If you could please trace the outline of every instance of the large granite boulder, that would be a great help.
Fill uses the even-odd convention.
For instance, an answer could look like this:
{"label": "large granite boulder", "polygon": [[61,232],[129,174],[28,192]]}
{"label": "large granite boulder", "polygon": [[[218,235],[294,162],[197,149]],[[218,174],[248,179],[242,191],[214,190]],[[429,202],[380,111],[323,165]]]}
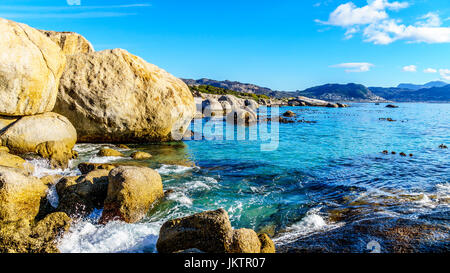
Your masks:
{"label": "large granite boulder", "polygon": [[49,38],[60,47],[65,55],[71,55],[79,53],[90,53],[95,51],[91,43],[86,39],[78,33],[70,32],[60,32],[52,31],[40,30],[43,34]]}
{"label": "large granite boulder", "polygon": [[0,253],[56,253],[60,251],[57,248],[56,241],[60,236],[70,228],[71,220],[66,214],[59,212],[48,214],[44,219],[43,219],[36,223],[36,224],[27,220],[7,221],[0,221]]}
{"label": "large granite boulder", "polygon": [[275,247],[273,241],[265,234],[257,235],[256,232],[250,229],[241,229],[233,230],[227,213],[224,209],[219,209],[214,211],[207,211],[188,216],[167,221],[162,225],[157,243],[157,250],[161,253],[172,253],[195,249],[202,252],[215,253],[275,253]]}
{"label": "large granite boulder", "polygon": [[165,71],[122,49],[115,49],[89,53],[81,53],[68,56],[66,68],[61,79],[57,102],[54,111],[67,117],[75,126],[79,135],[79,142],[126,143],[149,141],[165,141],[174,139],[181,139],[189,124],[195,112],[195,106],[192,94],[185,83]]}
{"label": "large granite boulder", "polygon": [[46,196],[47,188],[42,181],[37,178],[30,176],[28,176],[23,172],[17,169],[8,167],[0,166],[0,221],[34,220],[39,211],[41,199]]}
{"label": "large granite boulder", "polygon": [[157,244],[157,250],[161,253],[169,253],[181,251],[194,248],[204,252],[215,253],[226,253],[230,252],[233,238],[233,230],[227,212],[221,208],[217,210],[199,213],[186,217],[167,221],[161,228]]}
{"label": "large granite boulder", "polygon": [[203,100],[202,104],[203,114],[208,117],[217,116],[223,116],[224,114],[224,110],[218,100],[217,100],[213,98],[210,98]]}
{"label": "large granite boulder", "polygon": [[0,132],[0,139],[3,146],[7,146],[13,153],[22,153],[35,152],[38,145],[45,142],[52,141],[62,142],[66,146],[71,149],[74,147],[77,139],[77,133],[74,127],[67,118],[55,113],[50,112],[32,116],[25,116],[9,126],[6,130]]}
{"label": "large granite boulder", "polygon": [[109,181],[106,199],[104,203],[104,209],[100,221],[102,223],[114,220],[121,220],[130,223],[136,222],[142,219],[146,214],[153,203],[164,196],[162,180],[160,175],[155,171],[147,167],[127,166],[120,166],[110,171],[109,176]]}
{"label": "large granite boulder", "polygon": [[73,147],[71,143],[67,143],[63,141],[47,141],[37,145],[35,151],[38,155],[49,160],[50,164],[53,168],[65,169],[68,167],[70,159],[74,159],[78,157],[78,153],[72,149]]}
{"label": "large granite boulder", "polygon": [[60,48],[53,41],[37,30],[26,25],[0,18],[0,32],[1,34],[0,45],[0,115],[13,116],[32,115],[52,111],[57,97],[59,81],[65,66],[66,59]]}

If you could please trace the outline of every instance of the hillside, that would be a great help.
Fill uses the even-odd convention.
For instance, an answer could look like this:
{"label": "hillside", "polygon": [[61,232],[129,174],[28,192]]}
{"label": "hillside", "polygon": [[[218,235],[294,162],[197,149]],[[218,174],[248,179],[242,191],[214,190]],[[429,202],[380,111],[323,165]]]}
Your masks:
{"label": "hillside", "polygon": [[398,85],[397,88],[404,89],[417,90],[430,88],[437,87],[443,87],[447,85],[448,83],[441,81],[434,81],[421,85],[411,84],[407,83],[403,83]]}
{"label": "hillside", "polygon": [[446,85],[442,87],[421,88],[423,89],[416,90],[397,88],[389,88],[371,87],[369,88],[372,92],[389,100],[403,102],[450,102],[450,85]]}
{"label": "hillside", "polygon": [[339,84],[328,84],[314,87],[298,92],[299,95],[323,100],[332,101],[382,101],[385,99],[371,92],[368,88],[363,85],[351,83],[345,85]]}
{"label": "hillside", "polygon": [[243,93],[269,96],[273,98],[285,98],[302,96],[329,101],[375,101],[384,100],[375,95],[363,85],[353,84],[342,85],[336,84],[328,84],[307,89],[303,91],[277,91],[266,87],[262,87],[252,84],[236,82],[237,81],[218,81],[204,78],[199,80],[185,79],[182,80],[189,86],[198,86],[207,85]]}
{"label": "hillside", "polygon": [[203,78],[198,80],[188,79],[181,79],[189,86],[194,86],[207,85],[219,88],[236,91],[236,92],[261,95],[264,95],[275,98],[291,97],[295,96],[295,92],[280,91],[276,91],[269,88],[257,86],[257,85],[245,83],[241,83],[236,81],[220,81]]}
{"label": "hillside", "polygon": [[[208,79],[193,80],[191,79],[183,79],[191,88],[206,85],[213,87],[225,89],[221,91],[209,89],[201,92],[232,92],[243,93],[237,96],[251,97],[251,94],[268,96],[274,98],[285,98],[303,96],[311,98],[337,102],[349,101],[358,102],[374,102],[386,100],[404,102],[424,101],[441,102],[450,102],[450,86],[440,81],[430,82],[426,84],[422,85],[400,84],[401,87],[391,87],[387,88],[381,87],[367,87],[363,85],[354,83],[344,84],[327,84],[306,89],[302,91],[277,91],[266,87],[262,87],[252,84],[236,82],[237,81],[219,81]],[[418,86],[423,88],[416,89]],[[403,88],[407,86],[411,88]]]}
{"label": "hillside", "polygon": [[239,98],[245,98],[252,99],[256,101],[260,99],[269,99],[269,97],[265,95],[259,95],[251,93],[239,92],[232,90],[227,89],[213,86],[209,85],[188,85],[191,91],[194,95],[195,96],[199,96],[199,93],[209,94],[220,95],[232,95]]}

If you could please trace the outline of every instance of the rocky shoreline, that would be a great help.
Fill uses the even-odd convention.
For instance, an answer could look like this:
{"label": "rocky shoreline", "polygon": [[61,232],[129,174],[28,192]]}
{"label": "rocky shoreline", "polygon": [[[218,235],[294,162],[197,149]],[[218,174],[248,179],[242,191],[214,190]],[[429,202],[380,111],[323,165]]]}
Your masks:
{"label": "rocky shoreline", "polygon": [[[59,32],[38,30],[23,24],[0,18],[0,30],[2,32],[0,66],[0,252],[15,253],[59,252],[57,242],[73,223],[86,217],[95,209],[103,209],[99,224],[105,224],[111,221],[134,223],[142,219],[154,204],[159,202],[165,197],[161,176],[152,169],[140,166],[82,163],[78,167],[82,175],[70,176],[52,175],[38,178],[34,173],[34,166],[25,160],[29,156],[47,159],[52,168],[65,169],[78,154],[74,149],[75,143],[143,143],[175,140],[184,135],[196,111],[194,98],[186,84],[165,71],[122,49],[105,50],[96,52],[91,44],[81,35],[71,32]],[[226,212],[222,210],[208,211],[180,219],[174,219],[163,225],[158,245],[159,252],[178,252],[194,248],[203,252],[249,253],[275,253],[274,244],[266,234],[257,234],[251,229],[233,230]],[[254,117],[258,104],[252,101],[239,102],[232,96],[220,100],[219,105],[232,106],[239,104],[243,109],[236,107],[230,111],[236,112],[246,120],[249,116]],[[55,209],[51,206],[47,196],[51,187],[56,189],[60,202]],[[99,152],[99,156],[124,156],[116,149],[105,149]],[[152,155],[141,152],[135,152],[130,156],[136,160],[149,159]],[[216,102],[210,98],[201,105],[214,106]]]}

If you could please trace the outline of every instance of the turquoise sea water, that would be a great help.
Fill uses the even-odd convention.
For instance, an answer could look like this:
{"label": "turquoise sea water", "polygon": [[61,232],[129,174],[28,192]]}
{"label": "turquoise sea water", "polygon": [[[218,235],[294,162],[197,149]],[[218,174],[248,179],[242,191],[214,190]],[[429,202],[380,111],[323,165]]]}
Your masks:
{"label": "turquoise sea water", "polygon": [[[401,103],[395,110],[371,103],[360,103],[347,108],[281,107],[280,114],[290,110],[296,113],[298,118],[317,122],[280,124],[278,150],[261,152],[261,140],[193,140],[175,145],[130,145],[132,151],[122,150],[126,154],[138,149],[153,153],[153,159],[137,163],[155,168],[162,176],[165,190],[174,190],[165,200],[154,206],[142,222],[134,224],[110,223],[105,226],[97,225],[96,220],[100,212],[94,213],[91,219],[77,223],[60,243],[60,250],[64,252],[154,252],[159,229],[164,221],[202,211],[220,208],[226,209],[235,228],[245,227],[270,233],[280,251],[302,251],[367,252],[367,242],[374,240],[380,244],[383,252],[402,251],[398,246],[399,240],[409,246],[405,248],[414,251],[450,251],[449,241],[450,215],[450,150],[437,147],[443,143],[450,147],[450,104]],[[118,158],[101,158],[94,156],[102,145],[80,144],[76,148],[82,157],[71,165],[75,166],[79,161],[104,162],[132,161]],[[384,150],[395,151],[396,155],[380,153]],[[379,118],[393,118],[394,123]],[[313,247],[310,242],[313,238],[317,244]],[[400,152],[406,153],[407,157],[399,156]],[[74,168],[65,172],[77,172]]]}

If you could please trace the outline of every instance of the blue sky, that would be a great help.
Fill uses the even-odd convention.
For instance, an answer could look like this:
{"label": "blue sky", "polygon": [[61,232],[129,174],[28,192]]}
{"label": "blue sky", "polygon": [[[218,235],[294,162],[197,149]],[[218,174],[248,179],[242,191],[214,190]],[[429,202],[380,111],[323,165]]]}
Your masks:
{"label": "blue sky", "polygon": [[0,17],[22,22],[40,29],[78,32],[90,40],[96,49],[123,48],[168,71],[178,77],[199,79],[203,77],[221,80],[225,79],[258,84],[279,90],[299,90],[319,84],[356,82],[371,86],[395,86],[401,82],[423,83],[433,80],[450,80],[450,6],[448,0],[352,0],[275,0],[271,1],[197,0],[136,0],[132,1],[60,0],[46,1],[0,0]]}

